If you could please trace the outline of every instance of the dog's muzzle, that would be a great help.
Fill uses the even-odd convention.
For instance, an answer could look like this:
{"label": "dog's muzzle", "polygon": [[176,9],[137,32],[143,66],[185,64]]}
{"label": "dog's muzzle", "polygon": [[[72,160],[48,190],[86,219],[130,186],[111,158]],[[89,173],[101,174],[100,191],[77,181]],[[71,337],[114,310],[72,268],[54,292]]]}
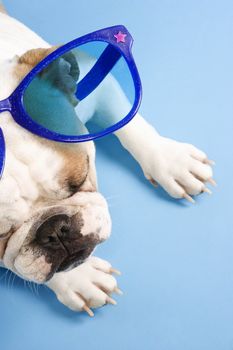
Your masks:
{"label": "dog's muzzle", "polygon": [[8,242],[3,259],[5,266],[13,271],[21,277],[39,283],[43,283],[51,278],[54,273],[62,271],[76,267],[86,260],[93,251],[97,244],[101,243],[109,237],[111,230],[111,220],[106,201],[100,193],[90,193],[78,193],[68,199],[61,201],[59,206],[52,206],[44,207],[36,211],[34,215],[17,230],[13,233]]}

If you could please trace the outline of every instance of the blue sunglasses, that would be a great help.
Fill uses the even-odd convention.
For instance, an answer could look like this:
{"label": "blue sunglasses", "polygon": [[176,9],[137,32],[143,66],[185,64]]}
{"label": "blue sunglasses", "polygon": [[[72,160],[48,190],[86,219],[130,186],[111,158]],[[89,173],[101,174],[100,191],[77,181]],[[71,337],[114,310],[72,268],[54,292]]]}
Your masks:
{"label": "blue sunglasses", "polygon": [[[127,124],[135,115],[140,105],[142,92],[140,78],[131,51],[133,40],[130,34],[124,26],[118,25],[93,32],[76,39],[58,48],[43,59],[28,73],[10,96],[0,102],[0,112],[9,111],[14,119],[20,126],[37,135],[50,140],[61,142],[73,143],[93,140],[113,132]],[[108,110],[100,109],[99,114],[95,113],[94,118],[90,118],[85,114],[92,102],[96,100],[101,95],[105,104],[109,104],[115,115],[111,116]],[[5,145],[3,133],[0,128],[0,177],[4,169],[5,153]],[[84,126],[88,126],[88,130]]]}

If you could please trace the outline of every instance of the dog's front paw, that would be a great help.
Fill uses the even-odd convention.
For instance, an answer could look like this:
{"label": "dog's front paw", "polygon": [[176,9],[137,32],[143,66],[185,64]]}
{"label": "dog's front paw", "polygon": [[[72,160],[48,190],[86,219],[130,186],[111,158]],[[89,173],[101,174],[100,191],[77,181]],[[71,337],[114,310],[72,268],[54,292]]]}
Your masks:
{"label": "dog's front paw", "polygon": [[122,294],[121,290],[117,287],[116,279],[112,275],[112,273],[121,274],[118,270],[112,268],[110,264],[106,261],[96,257],[90,257],[87,261],[72,270],[65,272],[60,272],[55,274],[50,281],[47,282],[48,287],[54,291],[59,301],[74,311],[86,311],[90,316],[94,316],[93,311],[89,308],[95,308],[100,307],[107,303],[116,304],[116,301],[110,297],[110,294],[114,292],[120,294]]}
{"label": "dog's front paw", "polygon": [[215,162],[208,160],[206,154],[190,144],[182,143],[166,138],[158,136],[155,140],[148,140],[147,146],[144,150],[145,157],[143,157],[142,166],[145,176],[153,185],[160,184],[173,198],[185,198],[190,201],[194,202],[193,198],[189,195],[196,195],[202,192],[212,193],[205,185],[205,182],[208,182],[215,186],[216,184],[212,177],[213,174],[211,166]]}

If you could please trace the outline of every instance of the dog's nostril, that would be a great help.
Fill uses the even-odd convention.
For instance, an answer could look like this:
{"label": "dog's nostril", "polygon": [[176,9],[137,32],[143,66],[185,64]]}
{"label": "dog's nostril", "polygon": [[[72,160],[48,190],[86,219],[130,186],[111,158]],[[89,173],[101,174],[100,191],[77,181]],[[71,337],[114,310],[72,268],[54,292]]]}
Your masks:
{"label": "dog's nostril", "polygon": [[47,241],[47,243],[52,243],[57,241],[57,238],[53,236],[48,236]]}
{"label": "dog's nostril", "polygon": [[62,232],[60,233],[67,234],[68,234],[70,229],[69,228],[68,226],[62,226],[60,230]]}

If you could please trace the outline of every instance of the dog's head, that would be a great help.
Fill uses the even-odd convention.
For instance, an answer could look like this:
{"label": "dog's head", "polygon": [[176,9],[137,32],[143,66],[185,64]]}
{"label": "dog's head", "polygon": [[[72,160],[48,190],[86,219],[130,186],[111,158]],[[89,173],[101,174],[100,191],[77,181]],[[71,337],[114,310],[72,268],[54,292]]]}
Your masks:
{"label": "dog's head", "polygon": [[[0,114],[0,125],[4,133],[6,144],[6,160],[4,172],[0,184],[0,257],[6,266],[22,277],[39,283],[43,283],[52,277],[55,272],[69,269],[82,263],[91,253],[97,244],[103,241],[109,236],[111,229],[111,221],[106,201],[98,191],[95,167],[95,149],[92,141],[78,144],[65,144],[49,141],[38,137],[18,126],[8,112]],[[36,49],[25,53],[22,57],[18,57],[5,64],[4,69],[0,70],[0,80],[1,86],[5,86],[5,92],[3,98],[10,94],[24,76],[45,56],[53,49]]]}

